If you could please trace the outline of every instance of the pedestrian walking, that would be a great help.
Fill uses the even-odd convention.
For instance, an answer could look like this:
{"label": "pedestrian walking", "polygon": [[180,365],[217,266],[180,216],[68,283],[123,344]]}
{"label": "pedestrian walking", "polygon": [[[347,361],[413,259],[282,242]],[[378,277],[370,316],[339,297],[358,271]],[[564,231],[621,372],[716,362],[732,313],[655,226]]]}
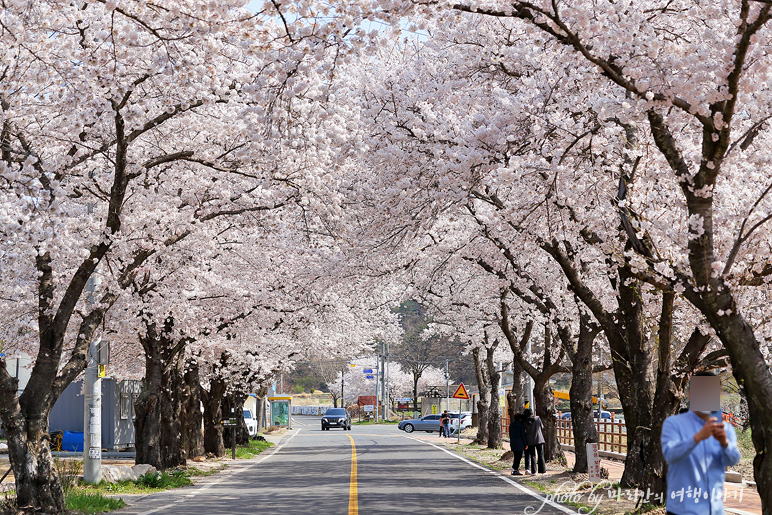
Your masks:
{"label": "pedestrian walking", "polygon": [[[514,417],[509,426],[509,432],[511,448],[513,455],[513,462],[511,475],[522,475],[519,469],[521,458],[528,448],[527,441],[527,436],[522,413],[517,413]],[[526,468],[528,468],[528,462],[526,462]]]}
{"label": "pedestrian walking", "polygon": [[526,408],[523,412],[523,416],[527,439],[527,452],[530,459],[530,466],[531,474],[536,474],[537,470],[541,474],[546,473],[546,465],[544,455],[544,447],[545,441],[543,435],[543,424],[539,416],[534,415],[530,408]]}
{"label": "pedestrian walking", "polygon": [[450,432],[449,428],[450,420],[450,416],[446,409],[441,416],[440,421],[440,437],[450,437]]}
{"label": "pedestrian walking", "polygon": [[725,469],[738,463],[740,458],[735,431],[731,424],[722,421],[720,409],[720,378],[707,371],[691,377],[689,388],[690,411],[670,416],[663,423],[661,441],[664,458],[668,464],[666,508],[668,515],[700,515],[708,513],[724,514],[723,504]]}

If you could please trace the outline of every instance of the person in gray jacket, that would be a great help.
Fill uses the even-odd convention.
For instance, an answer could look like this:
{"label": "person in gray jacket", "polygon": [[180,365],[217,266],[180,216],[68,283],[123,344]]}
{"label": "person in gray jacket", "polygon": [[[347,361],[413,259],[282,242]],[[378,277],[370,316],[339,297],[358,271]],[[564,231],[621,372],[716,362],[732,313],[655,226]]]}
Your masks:
{"label": "person in gray jacket", "polygon": [[546,465],[544,457],[544,448],[545,440],[543,436],[543,424],[540,417],[534,415],[530,408],[526,408],[523,413],[524,423],[526,431],[527,443],[528,447],[526,451],[530,457],[531,474],[537,473],[537,458],[538,460],[538,473],[543,474],[546,472]]}

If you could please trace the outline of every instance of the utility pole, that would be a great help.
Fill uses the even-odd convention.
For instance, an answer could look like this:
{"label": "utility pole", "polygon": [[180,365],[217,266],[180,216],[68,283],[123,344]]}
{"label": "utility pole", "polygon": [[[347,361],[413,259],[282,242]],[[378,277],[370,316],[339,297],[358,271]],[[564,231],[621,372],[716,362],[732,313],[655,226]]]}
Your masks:
{"label": "utility pole", "polygon": [[[90,342],[87,357],[87,365],[84,375],[85,386],[84,405],[84,440],[83,455],[84,459],[83,472],[84,482],[88,484],[98,484],[102,481],[101,460],[101,381],[99,375],[99,339],[92,338]],[[87,301],[89,306],[94,309],[95,299],[94,301],[95,292],[98,287],[98,280],[95,272],[89,277],[86,287],[88,294]]]}
{"label": "utility pole", "polygon": [[449,361],[450,360],[446,359],[446,368],[445,372],[446,380],[446,409],[450,410],[449,401],[450,397],[449,392]]}
{"label": "utility pole", "polygon": [[341,372],[341,392],[340,396],[341,402],[341,408],[345,407],[343,399],[344,394],[345,372],[345,367]]}
{"label": "utility pole", "polygon": [[384,416],[384,420],[388,418],[388,410],[390,406],[391,401],[389,387],[389,345],[386,341],[386,364],[385,387],[386,409],[386,415]]}
{"label": "utility pole", "polygon": [[378,378],[379,380],[379,372],[380,372],[379,368],[380,364],[380,355],[376,353],[376,366],[375,371],[376,375],[375,380],[375,389],[376,403],[374,407],[375,417],[376,424],[379,420],[379,394],[380,392]]}
{"label": "utility pole", "polygon": [[385,347],[385,343],[381,343],[381,350],[383,354],[381,361],[381,372],[380,378],[382,402],[383,406],[382,413],[382,419],[383,421],[387,420],[388,416],[388,398],[386,392],[386,362]]}

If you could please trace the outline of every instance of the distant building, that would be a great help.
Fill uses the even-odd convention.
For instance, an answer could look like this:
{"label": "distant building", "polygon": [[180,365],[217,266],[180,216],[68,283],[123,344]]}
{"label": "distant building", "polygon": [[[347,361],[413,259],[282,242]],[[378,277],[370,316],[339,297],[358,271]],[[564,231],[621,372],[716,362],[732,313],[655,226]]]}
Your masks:
{"label": "distant building", "polygon": [[[106,378],[101,380],[102,386],[102,417],[101,436],[103,449],[112,450],[119,450],[134,447],[135,443],[134,412],[134,404],[140,393],[141,387],[141,381],[129,380],[118,380],[111,378]],[[84,403],[82,381],[78,380],[70,384],[58,399],[49,417],[49,431],[77,432],[82,433],[84,429]]]}

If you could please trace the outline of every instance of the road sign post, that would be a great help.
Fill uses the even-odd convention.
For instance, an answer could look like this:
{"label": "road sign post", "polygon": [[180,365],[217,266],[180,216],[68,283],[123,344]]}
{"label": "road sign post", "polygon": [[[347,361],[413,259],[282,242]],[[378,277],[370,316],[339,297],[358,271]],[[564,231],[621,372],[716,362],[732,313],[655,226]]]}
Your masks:
{"label": "road sign post", "polygon": [[235,414],[235,409],[231,407],[231,416],[229,419],[225,419],[221,422],[225,429],[226,428],[230,427],[231,431],[231,441],[232,459],[235,460],[236,458],[236,426],[238,425],[238,421]]}
{"label": "road sign post", "polygon": [[458,399],[459,399],[458,423],[457,426],[457,443],[460,443],[461,419],[461,401],[465,399],[468,400],[469,398],[468,392],[466,390],[463,383],[460,383],[458,387],[452,397]]}

